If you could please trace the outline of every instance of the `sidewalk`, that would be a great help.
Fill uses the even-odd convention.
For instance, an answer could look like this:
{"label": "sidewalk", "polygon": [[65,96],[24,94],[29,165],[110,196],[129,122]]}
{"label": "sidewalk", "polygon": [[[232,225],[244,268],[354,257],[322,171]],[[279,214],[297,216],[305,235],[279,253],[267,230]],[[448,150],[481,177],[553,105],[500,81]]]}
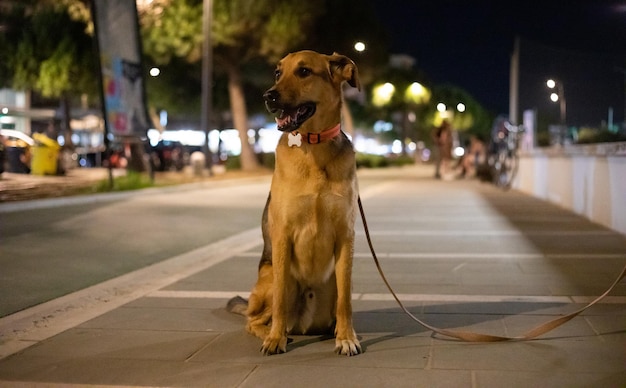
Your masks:
{"label": "sidewalk", "polygon": [[[126,290],[127,278],[105,285],[119,293],[107,312],[68,319],[67,328],[47,338],[45,315],[39,323],[44,330],[22,341],[32,345],[0,360],[0,387],[65,386],[352,387],[626,387],[626,285],[623,281],[607,300],[557,329],[534,341],[485,344],[461,342],[438,337],[406,317],[391,298],[375,268],[359,222],[353,276],[354,322],[365,353],[351,358],[334,355],[334,339],[315,336],[292,336],[286,354],[265,357],[260,354],[260,340],[244,332],[245,318],[227,313],[223,308],[230,296],[247,294],[253,284],[262,247],[259,230],[250,230],[131,275],[147,280],[144,290]],[[435,182],[417,167],[399,177],[386,178],[362,188],[361,194],[373,242],[388,280],[412,313],[432,325],[443,328],[515,336],[558,316],[575,310],[608,288],[626,262],[626,238],[565,210],[513,191],[505,192],[476,181]],[[49,308],[62,310],[65,300]],[[87,294],[73,295],[74,304]],[[377,172],[366,178],[375,181]],[[90,293],[104,292],[95,287]]]}
{"label": "sidewalk", "polygon": [[[78,168],[68,170],[67,174],[63,176],[44,176],[4,172],[1,176],[0,183],[0,202],[7,202],[56,197],[72,195],[100,181],[105,181],[108,177],[108,170],[103,168]],[[119,171],[114,174],[120,175]]]}
{"label": "sidewalk", "polygon": [[[41,176],[29,174],[5,173],[1,174],[0,185],[0,203],[47,198],[53,198],[84,194],[88,194],[93,186],[101,182],[107,182],[109,178],[109,171],[105,168],[75,168],[68,170],[66,174],[61,176]],[[196,177],[188,169],[178,172],[174,171],[160,172],[155,172],[155,184],[162,186],[199,182],[218,179],[229,179],[244,176],[271,174],[271,172],[263,170],[245,173],[240,171],[229,171],[217,175]],[[126,173],[124,169],[113,169],[112,173],[115,178]]]}

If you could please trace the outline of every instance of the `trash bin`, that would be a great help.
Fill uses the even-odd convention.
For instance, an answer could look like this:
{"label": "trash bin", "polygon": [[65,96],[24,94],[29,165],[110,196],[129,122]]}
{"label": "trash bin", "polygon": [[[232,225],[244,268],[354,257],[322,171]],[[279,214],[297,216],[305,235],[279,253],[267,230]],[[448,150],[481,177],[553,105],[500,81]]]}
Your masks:
{"label": "trash bin", "polygon": [[36,142],[31,151],[32,156],[31,163],[31,173],[35,175],[56,175],[58,155],[60,147],[56,141],[49,138],[42,134],[36,133],[32,135]]}

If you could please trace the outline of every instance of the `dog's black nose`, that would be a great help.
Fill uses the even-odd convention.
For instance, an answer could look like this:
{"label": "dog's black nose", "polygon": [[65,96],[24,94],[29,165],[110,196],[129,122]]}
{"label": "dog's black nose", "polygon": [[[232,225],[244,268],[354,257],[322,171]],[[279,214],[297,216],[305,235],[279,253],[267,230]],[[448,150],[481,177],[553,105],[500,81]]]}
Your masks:
{"label": "dog's black nose", "polygon": [[266,91],[263,96],[264,100],[269,103],[274,103],[278,102],[279,98],[279,94],[276,90],[272,89],[270,89]]}

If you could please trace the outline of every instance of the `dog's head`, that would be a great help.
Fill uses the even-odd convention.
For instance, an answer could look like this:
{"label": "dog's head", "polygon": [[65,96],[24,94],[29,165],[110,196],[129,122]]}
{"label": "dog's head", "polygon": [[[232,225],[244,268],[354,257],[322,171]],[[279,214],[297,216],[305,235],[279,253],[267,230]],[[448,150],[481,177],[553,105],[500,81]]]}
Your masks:
{"label": "dog's head", "polygon": [[318,132],[339,122],[342,97],[341,86],[345,80],[350,85],[360,89],[357,67],[353,61],[347,57],[336,53],[332,55],[326,55],[311,51],[302,51],[286,55],[278,64],[275,71],[275,85],[263,94],[267,109],[275,115],[279,131],[293,131],[298,129],[306,122],[311,132]]}

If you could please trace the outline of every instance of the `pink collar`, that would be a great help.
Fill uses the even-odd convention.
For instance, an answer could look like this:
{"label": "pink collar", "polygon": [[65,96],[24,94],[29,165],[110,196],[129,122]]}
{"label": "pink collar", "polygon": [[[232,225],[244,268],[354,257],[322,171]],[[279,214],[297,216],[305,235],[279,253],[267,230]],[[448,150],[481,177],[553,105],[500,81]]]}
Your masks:
{"label": "pink collar", "polygon": [[[304,141],[310,144],[318,144],[334,138],[339,135],[341,131],[340,127],[340,123],[335,126],[331,128],[325,130],[319,133],[311,133],[301,134]],[[299,132],[297,131],[293,131],[292,134],[295,135]]]}

